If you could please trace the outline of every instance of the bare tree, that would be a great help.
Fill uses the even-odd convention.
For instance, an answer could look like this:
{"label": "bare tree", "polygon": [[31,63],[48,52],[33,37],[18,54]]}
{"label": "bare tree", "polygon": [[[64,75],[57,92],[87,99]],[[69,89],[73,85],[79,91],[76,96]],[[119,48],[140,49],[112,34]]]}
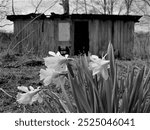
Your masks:
{"label": "bare tree", "polygon": [[90,13],[103,13],[101,9],[99,9],[97,2],[98,4],[98,0],[71,0],[70,2],[70,6],[73,14],[74,12],[77,13],[87,13],[85,14]]}
{"label": "bare tree", "polygon": [[150,6],[150,0],[141,0],[144,2],[149,6]]}
{"label": "bare tree", "polygon": [[150,0],[124,0],[128,2],[125,2],[126,6],[125,5],[126,9],[126,13],[127,15],[131,13],[133,14],[146,15],[150,14]]}
{"label": "bare tree", "polygon": [[69,14],[69,0],[61,0],[60,6],[61,4],[62,8],[63,6],[64,14]]}
{"label": "bare tree", "polygon": [[72,11],[72,13],[78,13],[76,14],[81,13],[86,13],[87,15],[88,11],[88,8],[87,10],[88,4],[87,2],[89,1],[85,0],[70,0],[70,8]]}
{"label": "bare tree", "polygon": [[114,12],[117,12],[118,9],[120,10],[118,12],[120,11],[121,13],[122,9],[123,8],[119,8],[121,7],[118,8],[119,3],[120,5],[120,1],[116,0],[91,0],[92,2],[92,4],[93,10],[97,10],[97,9],[100,11],[96,11],[102,14],[114,14]]}
{"label": "bare tree", "polygon": [[118,3],[117,4],[118,0],[109,0],[108,3],[107,10],[108,14],[114,14],[114,9],[115,7]]}
{"label": "bare tree", "polygon": [[86,15],[87,13],[87,2],[88,1],[84,0],[85,10]]}
{"label": "bare tree", "polygon": [[102,5],[104,12],[105,15],[107,12],[107,1],[105,0],[103,0],[103,5]]}
{"label": "bare tree", "polygon": [[[149,16],[150,16],[150,0],[141,0],[145,3],[143,4],[144,6],[144,10],[145,8],[144,13],[145,14]],[[148,9],[147,10],[147,8],[148,8]]]}
{"label": "bare tree", "polygon": [[80,0],[76,0],[76,13],[78,13],[78,4],[79,2],[78,1]]}
{"label": "bare tree", "polygon": [[124,0],[126,9],[126,15],[129,15],[132,7],[133,1],[134,0]]}

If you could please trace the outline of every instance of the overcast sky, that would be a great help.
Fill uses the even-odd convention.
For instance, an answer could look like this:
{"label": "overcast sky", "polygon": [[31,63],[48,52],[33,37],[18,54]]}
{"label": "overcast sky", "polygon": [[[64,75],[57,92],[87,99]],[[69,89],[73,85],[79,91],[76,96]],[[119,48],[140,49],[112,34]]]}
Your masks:
{"label": "overcast sky", "polygon": [[[14,3],[14,5],[17,11],[21,11],[18,13],[25,14],[29,13],[34,12],[35,8],[34,5],[37,5],[38,1],[41,1],[39,0],[14,0],[15,5]],[[43,0],[40,6],[41,12],[45,10],[51,6],[55,0]],[[58,4],[57,4],[51,8],[51,10],[49,10],[49,14],[51,11],[53,11],[57,13],[58,13],[61,11],[59,10],[58,9],[60,5]]]}

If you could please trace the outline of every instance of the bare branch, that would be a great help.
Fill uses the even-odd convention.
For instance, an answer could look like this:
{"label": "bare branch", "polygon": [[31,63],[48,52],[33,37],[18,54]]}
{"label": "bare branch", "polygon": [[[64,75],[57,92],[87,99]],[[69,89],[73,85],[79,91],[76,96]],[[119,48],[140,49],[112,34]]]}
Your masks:
{"label": "bare branch", "polygon": [[43,0],[40,0],[35,9],[35,14],[37,12],[39,7],[41,4]]}
{"label": "bare branch", "polygon": [[15,15],[14,4],[14,0],[12,0],[12,11],[13,15]]}
{"label": "bare branch", "polygon": [[87,4],[86,0],[84,0],[85,10],[86,15],[87,13]]}
{"label": "bare branch", "polygon": [[0,25],[0,28],[7,26],[10,26],[14,24],[12,23],[13,24],[8,24]]}
{"label": "bare branch", "polygon": [[129,15],[133,1],[134,0],[124,0],[126,8],[126,15]]}
{"label": "bare branch", "polygon": [[149,6],[150,6],[150,0],[142,0]]}

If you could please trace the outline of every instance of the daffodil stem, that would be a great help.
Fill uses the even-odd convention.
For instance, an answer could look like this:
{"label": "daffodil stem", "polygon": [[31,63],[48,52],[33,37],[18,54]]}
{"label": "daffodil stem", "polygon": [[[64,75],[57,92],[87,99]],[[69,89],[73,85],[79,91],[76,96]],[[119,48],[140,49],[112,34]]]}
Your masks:
{"label": "daffodil stem", "polygon": [[63,93],[66,99],[69,106],[71,110],[72,112],[73,110],[73,108],[70,101],[68,97],[65,89],[64,86],[60,80],[59,78],[60,85]]}

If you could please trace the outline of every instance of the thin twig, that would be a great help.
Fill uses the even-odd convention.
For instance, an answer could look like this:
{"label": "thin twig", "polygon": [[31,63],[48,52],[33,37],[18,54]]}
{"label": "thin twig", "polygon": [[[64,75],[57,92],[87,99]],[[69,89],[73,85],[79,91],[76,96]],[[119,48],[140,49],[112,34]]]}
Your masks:
{"label": "thin twig", "polygon": [[36,7],[35,12],[36,13],[37,12],[39,7],[43,0],[40,0],[40,1]]}
{"label": "thin twig", "polygon": [[[4,89],[0,88],[0,90],[6,94],[8,96],[12,98],[14,98],[14,97],[7,93]],[[15,99],[16,99],[16,98],[15,97]]]}
{"label": "thin twig", "polygon": [[16,46],[17,46],[26,39],[30,36],[32,35],[30,34],[32,34],[36,31],[32,31],[32,32],[20,41],[12,48],[12,50],[16,48]]}

